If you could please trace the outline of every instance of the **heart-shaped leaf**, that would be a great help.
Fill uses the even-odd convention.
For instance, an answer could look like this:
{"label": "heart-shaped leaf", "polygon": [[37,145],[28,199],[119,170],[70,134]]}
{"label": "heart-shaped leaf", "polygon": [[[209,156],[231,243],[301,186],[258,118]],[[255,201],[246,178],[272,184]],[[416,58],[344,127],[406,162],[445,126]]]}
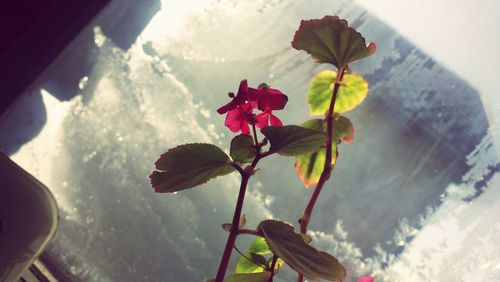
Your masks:
{"label": "heart-shaped leaf", "polygon": [[230,155],[235,161],[243,163],[247,163],[251,162],[255,158],[256,152],[254,146],[252,137],[250,135],[242,134],[233,138],[231,142]]}
{"label": "heart-shaped leaf", "polygon": [[271,253],[267,244],[264,237],[258,237],[251,243],[249,247],[249,251],[254,253],[261,254],[266,254]]}
{"label": "heart-shaped leaf", "polygon": [[318,63],[329,63],[334,65],[339,69],[343,69],[350,63],[375,53],[376,49],[376,45],[372,42],[367,46],[365,40],[359,32],[348,26],[348,22],[336,16],[326,16],[322,19],[302,20],[298,30],[297,30],[291,43],[293,48],[299,50],[303,50],[310,54]]}
{"label": "heart-shaped leaf", "polygon": [[[307,98],[309,105],[311,115],[324,115],[328,110],[337,73],[328,69],[317,74],[311,81],[308,89]],[[361,104],[368,94],[368,83],[359,75],[354,73],[344,74],[342,82],[338,91],[334,109],[334,113],[342,113],[353,109],[360,104]]]}
{"label": "heart-shaped leaf", "polygon": [[268,139],[271,145],[270,151],[275,152],[281,155],[290,156],[296,156],[312,152],[318,149],[321,145],[325,143],[325,134],[319,130],[315,130],[293,125],[289,125],[287,126],[271,126],[263,128],[261,131]]}
{"label": "heart-shaped leaf", "polygon": [[337,140],[342,140],[343,143],[348,144],[352,142],[354,138],[354,128],[352,123],[350,119],[344,116],[339,114],[335,114],[334,117],[334,132],[333,139],[335,144]]}
{"label": "heart-shaped leaf", "polygon": [[261,255],[254,253],[250,252],[246,252],[243,254],[244,255],[239,257],[236,263],[235,272],[238,273],[255,273],[264,272],[267,265],[267,261],[266,258]]}
{"label": "heart-shaped leaf", "polygon": [[[306,188],[310,188],[312,186],[317,184],[323,171],[326,157],[326,148],[322,148],[314,153],[306,154],[296,157],[295,162],[295,169],[298,176]],[[336,152],[336,144],[332,144],[332,156],[335,156]],[[336,157],[332,157],[332,165],[335,164]]]}
{"label": "heart-shaped leaf", "polygon": [[293,226],[286,223],[274,220],[265,220],[259,224],[258,229],[265,238],[272,252],[281,258],[292,268],[296,271],[301,273],[306,277],[313,280],[322,279],[331,281],[341,280],[346,276],[346,272],[343,266],[332,256],[326,253],[317,250],[304,242],[303,238],[299,234],[294,232]]}
{"label": "heart-shaped leaf", "polygon": [[236,274],[229,276],[224,279],[224,282],[268,282],[269,278],[271,277],[271,273],[267,271],[266,272],[256,273],[246,273]]}
{"label": "heart-shaped leaf", "polygon": [[[295,158],[295,169],[298,176],[305,186],[307,188],[317,184],[323,171],[326,157],[326,149],[321,147],[318,151],[311,153],[302,155]],[[353,135],[353,131],[352,124],[349,119],[343,116],[336,114],[334,117],[334,134],[332,142],[332,159],[331,164],[334,165],[336,161],[336,157],[337,143],[340,137],[345,143],[352,141]],[[327,129],[326,121],[319,119],[312,119],[303,123],[302,126],[308,128],[326,131]]]}
{"label": "heart-shaped leaf", "polygon": [[172,149],[161,155],[155,164],[159,171],[155,171],[150,175],[151,183],[155,192],[162,193],[171,193],[200,185],[208,181],[209,179],[228,174],[235,170],[230,164],[230,159],[221,149],[214,145],[197,143],[198,144],[189,144],[181,145]]}

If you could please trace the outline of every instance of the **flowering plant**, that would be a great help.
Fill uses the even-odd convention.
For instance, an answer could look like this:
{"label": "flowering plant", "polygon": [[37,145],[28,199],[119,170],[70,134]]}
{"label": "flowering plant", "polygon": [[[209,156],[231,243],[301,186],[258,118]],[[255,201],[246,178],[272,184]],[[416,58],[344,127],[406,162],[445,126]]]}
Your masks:
{"label": "flowering plant", "polygon": [[[289,98],[279,90],[262,83],[256,88],[249,87],[246,80],[241,80],[237,94],[229,93],[230,101],[216,111],[225,117],[225,125],[234,133],[242,132],[231,140],[229,156],[215,145],[197,143],[180,145],[164,153],[155,163],[157,169],[150,177],[154,191],[160,193],[171,193],[197,186],[213,178],[237,171],[241,176],[241,183],[232,222],[221,226],[229,233],[215,279],[208,280],[219,282],[270,282],[284,264],[288,265],[298,273],[297,281],[303,281],[303,276],[313,280],[322,279],[333,281],[342,280],[346,275],[346,270],[334,256],[316,249],[309,244],[312,239],[307,234],[307,228],[316,202],[333,169],[339,154],[340,143],[348,144],[353,140],[354,130],[352,122],[341,114],[358,106],[368,94],[368,84],[362,77],[350,71],[349,64],[375,53],[375,43],[366,44],[364,38],[345,21],[335,16],[326,16],[321,19],[302,21],[292,41],[292,48],[306,51],[319,63],[335,65],[335,71],[329,70],[320,72],[311,81],[307,96],[311,114],[324,116],[306,121],[301,126],[285,125],[272,111],[283,110]],[[275,154],[295,157],[295,169],[300,179],[306,187],[316,186],[299,221],[300,233],[295,232],[293,225],[277,220],[264,220],[254,229],[245,229],[245,218],[241,214],[248,182],[257,171],[257,165],[261,159]],[[245,253],[241,253],[235,267],[235,274],[225,277],[237,237],[243,234],[257,236]]]}

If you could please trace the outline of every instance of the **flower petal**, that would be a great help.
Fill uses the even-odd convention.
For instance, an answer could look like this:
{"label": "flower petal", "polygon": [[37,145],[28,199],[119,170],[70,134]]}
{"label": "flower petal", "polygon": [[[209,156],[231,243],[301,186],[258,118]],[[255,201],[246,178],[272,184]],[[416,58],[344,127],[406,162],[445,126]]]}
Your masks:
{"label": "flower petal", "polygon": [[269,114],[270,118],[270,122],[272,126],[283,126],[283,124],[281,120],[276,116],[271,113]]}
{"label": "flower petal", "polygon": [[373,277],[369,276],[364,276],[360,278],[356,281],[359,282],[372,282],[374,281]]}
{"label": "flower petal", "polygon": [[248,114],[246,115],[252,114],[254,107],[254,106],[250,101],[249,103],[245,103],[241,104],[239,108],[242,115]]}
{"label": "flower petal", "polygon": [[257,122],[256,126],[261,129],[269,125],[269,114],[266,112],[262,112],[256,116]]}
{"label": "flower petal", "polygon": [[244,134],[250,135],[248,134],[250,134],[250,130],[247,122],[243,120],[241,123],[241,132]]}
{"label": "flower petal", "polygon": [[249,102],[253,102],[256,104],[259,100],[263,94],[261,90],[249,87],[247,93],[247,99]]}
{"label": "flower petal", "polygon": [[226,117],[225,124],[232,132],[238,132],[241,128],[241,114],[239,109],[235,109],[228,112]]}
{"label": "flower petal", "polygon": [[275,89],[271,88],[266,84],[262,83],[264,84],[259,85],[258,90],[262,93],[258,100],[258,108],[264,111],[268,109],[275,110],[279,110],[283,109],[286,104],[288,100],[288,97],[282,93],[279,89]]}
{"label": "flower petal", "polygon": [[264,96],[260,101],[259,99],[259,109],[263,110],[268,109],[275,110],[279,110],[283,109],[287,102],[288,98],[287,96],[282,94],[278,94],[274,95],[269,94]]}
{"label": "flower petal", "polygon": [[248,85],[247,80],[241,80],[239,87],[239,89],[237,95],[229,102],[223,106],[216,110],[220,114],[224,114],[229,111],[234,109],[239,105],[243,104],[247,98],[248,92]]}

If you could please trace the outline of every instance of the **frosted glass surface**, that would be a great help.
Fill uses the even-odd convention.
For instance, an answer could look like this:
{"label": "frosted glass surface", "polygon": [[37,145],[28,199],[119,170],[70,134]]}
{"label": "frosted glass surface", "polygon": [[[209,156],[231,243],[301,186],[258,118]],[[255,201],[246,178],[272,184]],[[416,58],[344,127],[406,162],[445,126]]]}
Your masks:
{"label": "frosted glass surface", "polygon": [[[494,216],[500,213],[500,188],[498,143],[500,102],[489,91],[496,82],[469,79],[452,56],[435,58],[442,52],[420,37],[419,29],[397,29],[397,10],[387,9],[387,17],[367,1],[317,1],[178,1],[116,1],[111,3],[68,47],[0,121],[0,149],[51,188],[59,204],[61,220],[60,229],[45,254],[73,281],[199,281],[214,276],[227,235],[219,225],[231,220],[239,182],[237,174],[218,178],[205,185],[174,195],[153,194],[148,178],[156,159],[166,150],[181,143],[209,141],[227,150],[233,134],[223,126],[224,118],[214,111],[228,100],[227,92],[236,91],[240,80],[246,78],[252,87],[265,82],[289,95],[289,104],[279,115],[285,124],[298,124],[309,118],[305,95],[310,77],[329,66],[314,64],[305,53],[291,49],[290,42],[300,20],[336,13],[346,19],[370,41],[376,41],[378,49],[376,55],[350,66],[369,80],[370,92],[364,104],[348,114],[355,124],[355,138],[353,144],[341,146],[338,164],[317,205],[311,225],[313,244],[335,255],[348,269],[350,282],[365,274],[372,274],[381,281],[496,281],[500,276],[500,225]],[[295,174],[292,159],[270,158],[261,162],[262,170],[251,181],[244,208],[249,227],[256,226],[260,219],[275,218],[295,223],[312,192],[303,188]],[[294,273],[289,269],[279,273],[277,281],[294,281]],[[241,235],[236,245],[244,250],[249,240]],[[430,35],[444,31],[425,29]],[[480,51],[468,55],[484,58]],[[411,40],[414,33],[418,46]]]}

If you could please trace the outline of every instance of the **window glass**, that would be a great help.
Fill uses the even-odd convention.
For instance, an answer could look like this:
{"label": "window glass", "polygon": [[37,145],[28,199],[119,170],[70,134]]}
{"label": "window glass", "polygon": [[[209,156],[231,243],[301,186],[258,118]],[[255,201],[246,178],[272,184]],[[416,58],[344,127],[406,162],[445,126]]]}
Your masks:
{"label": "window glass", "polygon": [[[338,164],[317,205],[311,225],[313,243],[338,257],[350,270],[348,281],[371,272],[388,281],[442,280],[491,281],[500,276],[500,242],[497,235],[500,226],[494,215],[500,214],[498,128],[500,101],[492,95],[499,85],[492,77],[500,60],[487,55],[499,43],[489,38],[500,25],[488,19],[465,18],[464,26],[451,26],[442,13],[453,6],[449,21],[461,18],[473,4],[462,1],[463,7],[444,0],[438,6],[439,16],[429,6],[432,1],[422,1],[420,6],[401,7],[387,0],[379,8],[368,1],[235,1],[229,0],[149,1],[115,0],[73,41],[0,121],[0,149],[50,188],[58,202],[61,220],[58,232],[45,254],[62,272],[76,281],[201,281],[215,274],[227,235],[219,226],[231,220],[239,182],[237,174],[218,178],[197,188],[173,195],[154,194],[147,179],[157,158],[168,149],[182,143],[208,142],[226,149],[233,135],[224,125],[224,118],[214,110],[228,101],[227,93],[236,91],[240,80],[246,78],[252,87],[264,82],[290,96],[287,108],[279,115],[285,124],[298,124],[309,118],[305,95],[311,76],[329,66],[314,64],[306,54],[292,49],[289,43],[301,19],[318,18],[328,14],[337,14],[346,19],[369,40],[377,43],[377,54],[350,67],[368,80],[370,91],[365,104],[347,114],[355,124],[355,142],[341,148]],[[249,227],[265,218],[275,218],[295,223],[311,192],[298,181],[291,159],[273,158],[262,161],[262,169],[251,181],[244,208]],[[491,2],[476,13],[491,13],[500,11],[497,3]],[[294,281],[294,273],[289,270],[280,272],[277,281]],[[237,246],[245,248],[249,238],[238,238]],[[482,40],[486,46],[484,50],[476,42]]]}

